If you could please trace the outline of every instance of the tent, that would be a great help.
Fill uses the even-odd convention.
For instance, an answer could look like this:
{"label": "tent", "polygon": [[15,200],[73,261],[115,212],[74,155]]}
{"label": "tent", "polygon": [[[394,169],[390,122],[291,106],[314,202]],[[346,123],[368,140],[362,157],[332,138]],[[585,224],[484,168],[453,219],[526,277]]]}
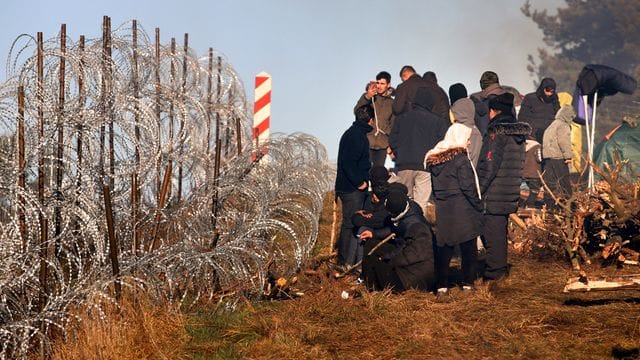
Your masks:
{"label": "tent", "polygon": [[618,150],[618,155],[620,160],[628,159],[628,162],[620,175],[629,181],[635,181],[640,173],[640,126],[624,122],[606,136],[604,140],[595,148],[593,160],[596,165],[604,170],[604,164],[607,163],[612,167],[614,163],[614,152]]}

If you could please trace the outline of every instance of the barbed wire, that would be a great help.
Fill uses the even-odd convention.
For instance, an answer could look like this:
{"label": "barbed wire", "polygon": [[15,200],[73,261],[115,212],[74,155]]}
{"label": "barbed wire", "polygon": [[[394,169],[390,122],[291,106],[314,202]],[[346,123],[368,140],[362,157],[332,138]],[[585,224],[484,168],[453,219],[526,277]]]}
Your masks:
{"label": "barbed wire", "polygon": [[[0,321],[1,358],[25,357],[37,347],[49,352],[51,338],[58,333],[65,334],[74,317],[69,310],[82,305],[102,317],[101,304],[116,302],[117,286],[144,292],[158,299],[183,306],[219,299],[216,294],[233,290],[239,296],[260,297],[268,272],[286,276],[296,271],[312,251],[318,234],[318,219],[324,195],[331,185],[326,151],[316,138],[304,134],[272,135],[265,158],[256,162],[249,138],[251,123],[243,85],[234,69],[221,54],[211,50],[209,56],[200,57],[188,46],[158,46],[159,50],[137,23],[128,22],[101,38],[74,42],[66,38],[66,48],[61,49],[62,30],[56,37],[43,41],[40,53],[37,39],[23,34],[14,42],[7,64],[8,79],[0,85]],[[118,253],[115,257],[108,241],[111,213]],[[105,43],[111,44],[111,56],[106,56]],[[24,135],[20,134],[20,120],[24,120]],[[114,260],[120,269],[114,276]],[[20,149],[24,140],[24,156]]]}

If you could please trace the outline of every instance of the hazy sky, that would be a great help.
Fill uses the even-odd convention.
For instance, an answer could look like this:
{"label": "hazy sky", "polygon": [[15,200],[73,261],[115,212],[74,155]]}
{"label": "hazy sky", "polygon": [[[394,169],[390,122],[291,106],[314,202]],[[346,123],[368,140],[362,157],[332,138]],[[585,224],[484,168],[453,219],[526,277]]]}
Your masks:
{"label": "hazy sky", "polygon": [[[130,19],[137,19],[151,38],[155,27],[160,27],[162,44],[168,44],[170,38],[182,39],[184,32],[189,33],[189,44],[198,54],[205,55],[209,46],[225,54],[244,82],[248,99],[253,99],[253,77],[261,71],[268,71],[273,77],[271,132],[304,132],[317,136],[327,148],[330,158],[335,158],[340,135],[353,121],[353,106],[364,90],[365,83],[381,70],[391,72],[393,87],[399,82],[398,72],[404,64],[413,65],[420,74],[430,69],[436,72],[440,84],[446,91],[451,83],[463,82],[471,92],[479,90],[479,77],[484,70],[492,70],[498,73],[502,84],[515,86],[523,93],[533,91],[533,80],[526,70],[527,54],[535,54],[542,43],[542,32],[519,11],[524,0],[403,1],[377,0],[362,1],[344,0],[305,1],[299,0],[214,0],[150,1],[136,0],[84,1],[4,0],[0,18],[0,60],[6,59],[12,42],[19,34],[43,31],[45,39],[54,37],[62,23],[66,23],[68,36],[75,40],[83,33],[88,39],[101,37],[102,15],[109,15],[114,28]],[[554,10],[565,3],[559,0],[531,0],[533,8]],[[5,79],[3,62],[0,79]]]}

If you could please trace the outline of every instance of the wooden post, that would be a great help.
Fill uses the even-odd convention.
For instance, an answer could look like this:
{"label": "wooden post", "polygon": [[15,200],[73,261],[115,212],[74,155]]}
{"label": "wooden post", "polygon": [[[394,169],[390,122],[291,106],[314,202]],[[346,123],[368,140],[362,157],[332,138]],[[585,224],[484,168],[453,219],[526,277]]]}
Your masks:
{"label": "wooden post", "polygon": [[[102,45],[103,45],[101,61],[101,76],[102,78],[101,87],[100,106],[103,114],[106,114],[107,100],[106,100],[108,88],[107,89],[106,68],[107,29],[108,28],[107,21],[107,16],[103,16],[103,24]],[[98,169],[100,177],[100,182],[104,181],[105,149],[105,121],[103,121],[100,127],[100,137],[99,160]]]}
{"label": "wooden post", "polygon": [[[180,99],[183,106],[185,101],[186,93],[187,73],[188,35],[186,32],[184,35],[184,44],[183,63],[181,95]],[[180,161],[178,165],[177,193],[177,203],[181,203],[182,191],[182,184],[183,172],[182,161]],[[179,138],[182,139],[182,134],[184,130],[185,118],[183,113],[180,117]],[[181,139],[179,145],[178,151],[180,156],[179,157],[181,160],[183,151],[183,144]]]}
{"label": "wooden post", "polygon": [[208,67],[208,71],[207,94],[207,125],[206,148],[206,153],[208,157],[210,151],[211,131],[211,125],[213,105],[212,100],[212,89],[213,55],[213,48],[209,47]]}
{"label": "wooden post", "polygon": [[115,279],[114,282],[116,297],[119,300],[121,296],[121,286],[119,277],[118,246],[115,234],[115,230],[110,189],[108,183],[103,183],[103,195],[105,207],[108,235],[108,240],[109,252],[112,268],[112,273]]}
{"label": "wooden post", "polygon": [[[24,192],[26,187],[25,170],[26,165],[25,160],[25,135],[24,112],[24,88],[21,84],[18,88],[18,126],[17,131],[18,139],[18,187]],[[25,213],[25,205],[26,201],[22,192],[18,198],[18,208],[19,226],[22,243],[22,252],[26,253],[28,244]]]}
{"label": "wooden post", "polygon": [[[155,91],[156,95],[155,108],[156,122],[160,125],[161,113],[160,98],[161,100],[160,77],[160,29],[156,27],[155,32]],[[156,168],[156,185],[157,197],[158,203],[160,198],[160,180],[162,157],[161,155],[157,157]],[[162,126],[158,126],[158,131],[157,135],[158,143],[158,153],[161,154],[161,127]]]}
{"label": "wooden post", "polygon": [[240,156],[242,151],[242,140],[241,127],[240,118],[238,117],[237,116],[235,120],[236,124],[236,134],[237,140],[236,138],[237,146],[237,155]]}
{"label": "wooden post", "polygon": [[170,181],[171,177],[171,169],[167,163],[165,173],[160,193],[158,206],[156,210],[155,222],[154,227],[152,234],[152,241],[150,247],[147,251],[151,251],[156,248],[159,229],[161,217],[161,211],[164,207],[165,199],[167,194]]}
{"label": "wooden post", "polygon": [[[47,277],[48,243],[48,223],[41,212],[39,215],[40,233],[40,263],[39,278],[40,286],[38,306],[39,311],[43,310],[45,306],[48,293]],[[37,105],[38,127],[38,143],[42,144],[44,139],[43,82],[43,33],[38,31],[37,36]],[[44,155],[41,147],[38,153],[38,199],[41,206],[44,202],[44,189],[45,183],[44,160]]]}
{"label": "wooden post", "polygon": [[[213,175],[214,179],[214,190],[212,202],[212,223],[214,234],[213,240],[211,246],[212,249],[216,247],[219,239],[219,233],[216,228],[217,227],[218,207],[218,191],[220,167],[221,158],[220,119],[219,113],[217,110],[215,113],[216,124],[215,137],[215,150],[214,173]],[[218,55],[217,75],[216,104],[220,105],[221,99],[221,57]]]}
{"label": "wooden post", "polygon": [[135,169],[132,175],[131,188],[131,202],[132,206],[131,213],[132,241],[133,252],[136,256],[140,249],[138,230],[138,217],[140,196],[138,190],[138,171],[140,163],[140,155],[138,146],[140,146],[139,112],[139,91],[138,68],[138,56],[137,33],[137,20],[134,19],[132,24],[133,40],[133,57],[132,61],[133,65],[132,71],[133,95],[135,100],[134,107],[134,132],[136,143],[134,147],[134,151]]}
{"label": "wooden post", "polygon": [[[80,58],[80,70],[78,75],[78,79],[79,107],[84,108],[86,100],[86,95],[84,87],[84,76],[85,60],[84,56],[85,44],[85,36],[81,35],[79,40]],[[77,127],[77,142],[78,170],[76,184],[77,190],[79,191],[81,184],[82,177],[83,157],[83,152],[82,148],[83,142],[83,127],[80,121]]]}
{"label": "wooden post", "polygon": [[112,190],[115,186],[115,165],[114,134],[113,102],[113,70],[111,64],[112,57],[111,38],[111,21],[110,17],[106,17],[107,24],[106,35],[106,39],[107,43],[106,47],[107,83],[107,106],[106,113],[109,131],[109,185]]}
{"label": "wooden post", "polygon": [[[168,156],[167,161],[168,168],[170,173],[173,173],[173,162],[171,158],[173,154],[174,138],[174,126],[175,110],[174,97],[172,96],[169,101],[169,152]],[[175,88],[175,65],[176,45],[175,38],[171,38],[171,52],[170,75],[171,89]],[[172,193],[172,185],[170,180],[168,186],[165,197],[170,198]],[[163,187],[164,189],[164,182]]]}
{"label": "wooden post", "polygon": [[56,255],[61,256],[61,241],[60,236],[62,231],[61,226],[62,219],[61,216],[61,207],[59,202],[62,200],[61,195],[62,187],[64,144],[64,123],[65,117],[64,113],[65,91],[65,74],[66,40],[66,24],[61,24],[59,75],[59,88],[57,126],[57,135],[56,172],[55,190],[56,198],[56,204],[54,208],[54,215],[55,249]]}

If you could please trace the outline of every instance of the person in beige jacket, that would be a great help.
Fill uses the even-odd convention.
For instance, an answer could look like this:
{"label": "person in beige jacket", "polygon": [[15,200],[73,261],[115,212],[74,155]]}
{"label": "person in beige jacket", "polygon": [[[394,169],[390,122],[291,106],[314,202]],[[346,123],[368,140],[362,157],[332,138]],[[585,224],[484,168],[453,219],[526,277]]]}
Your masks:
{"label": "person in beige jacket", "polygon": [[369,83],[366,88],[366,92],[359,98],[354,108],[354,112],[362,106],[368,104],[373,105],[375,112],[374,129],[366,135],[369,141],[370,157],[373,166],[384,166],[386,159],[388,145],[389,147],[388,137],[393,126],[394,116],[392,112],[393,96],[394,90],[391,86],[391,76],[387,71],[382,71],[376,75],[376,80]]}
{"label": "person in beige jacket", "polygon": [[[571,186],[569,174],[569,166],[572,160],[571,131],[571,123],[576,116],[573,107],[569,105],[564,105],[558,111],[554,120],[544,132],[543,139],[542,149],[544,172],[543,178],[548,187],[549,186],[556,196],[570,196],[571,192]],[[545,199],[548,205],[553,201],[549,199]]]}

